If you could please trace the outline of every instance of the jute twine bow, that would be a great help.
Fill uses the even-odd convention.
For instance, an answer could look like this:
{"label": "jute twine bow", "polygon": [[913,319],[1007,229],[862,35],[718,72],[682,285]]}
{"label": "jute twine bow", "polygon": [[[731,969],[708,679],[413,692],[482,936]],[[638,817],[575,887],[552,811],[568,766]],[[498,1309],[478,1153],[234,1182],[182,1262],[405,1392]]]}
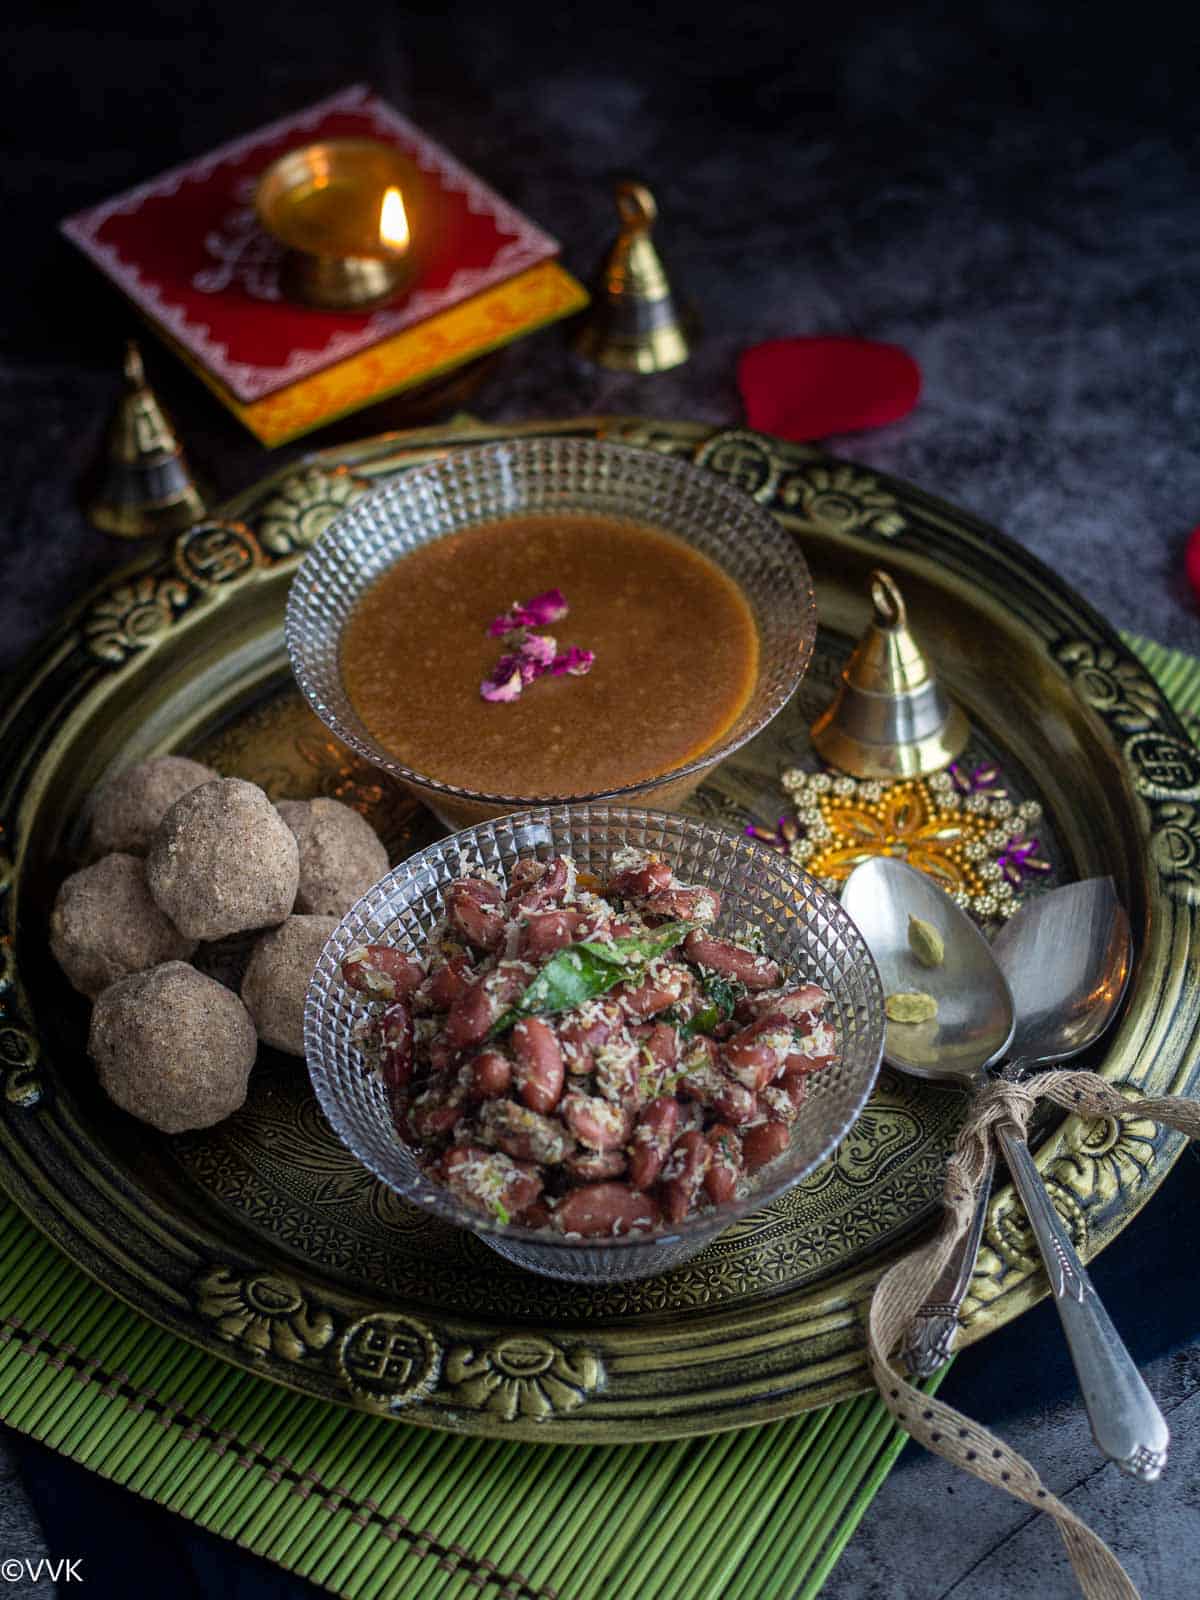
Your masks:
{"label": "jute twine bow", "polygon": [[929,1450],[1054,1518],[1086,1600],[1139,1600],[1137,1591],[1109,1547],[1043,1485],[1032,1465],[986,1429],[944,1403],[914,1388],[893,1366],[890,1360],[971,1219],[993,1129],[1001,1122],[1013,1122],[1023,1133],[1037,1100],[1046,1099],[1086,1118],[1146,1117],[1193,1138],[1200,1137],[1200,1104],[1179,1097],[1131,1098],[1093,1073],[1062,1071],[1043,1074],[1024,1085],[995,1079],[975,1097],[947,1167],[944,1188],[944,1218],[936,1237],[888,1270],[873,1293],[868,1320],[868,1347],[872,1375],[887,1408],[902,1428]]}

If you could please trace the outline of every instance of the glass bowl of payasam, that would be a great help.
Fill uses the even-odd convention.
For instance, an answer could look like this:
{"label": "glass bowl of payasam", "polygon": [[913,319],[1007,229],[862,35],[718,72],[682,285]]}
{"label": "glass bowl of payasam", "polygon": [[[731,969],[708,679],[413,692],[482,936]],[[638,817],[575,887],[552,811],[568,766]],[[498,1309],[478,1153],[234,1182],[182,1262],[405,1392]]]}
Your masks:
{"label": "glass bowl of payasam", "polygon": [[794,693],[810,661],[817,624],[810,575],[795,541],[755,501],[702,468],[657,453],[596,441],[557,437],[484,445],[411,470],[363,497],[330,524],[301,564],[288,599],[285,640],[297,682],[315,712],[342,742],[407,786],[450,827],[461,827],[531,805],[625,798],[672,808],[684,800],[710,770],[762,729]]}

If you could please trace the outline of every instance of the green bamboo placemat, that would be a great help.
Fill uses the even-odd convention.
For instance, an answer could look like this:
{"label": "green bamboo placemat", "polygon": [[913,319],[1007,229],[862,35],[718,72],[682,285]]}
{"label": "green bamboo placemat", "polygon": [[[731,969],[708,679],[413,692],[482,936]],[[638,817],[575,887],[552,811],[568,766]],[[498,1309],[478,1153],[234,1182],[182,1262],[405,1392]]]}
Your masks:
{"label": "green bamboo placemat", "polygon": [[410,1428],[293,1393],[234,1368],[155,1327],[80,1273],[8,1201],[0,1204],[0,1418],[102,1475],[353,1600],[402,1595],[408,1600],[455,1600],[480,1593],[510,1600],[652,1600],[764,1600],[815,1595],[905,1440],[871,1394],[756,1429],[649,1445],[578,1447],[501,1443]]}
{"label": "green bamboo placemat", "polygon": [[[905,1439],[872,1394],[765,1426],[698,1439],[613,1447],[537,1446],[437,1434],[325,1404],[260,1380],[174,1338],[116,1300],[67,1261],[11,1203],[0,1199],[0,1419],[108,1478],[352,1600],[403,1595],[406,1600],[488,1600],[801,1600],[816,1595],[902,1447]],[[1129,638],[1183,715],[1200,717],[1200,661]]]}

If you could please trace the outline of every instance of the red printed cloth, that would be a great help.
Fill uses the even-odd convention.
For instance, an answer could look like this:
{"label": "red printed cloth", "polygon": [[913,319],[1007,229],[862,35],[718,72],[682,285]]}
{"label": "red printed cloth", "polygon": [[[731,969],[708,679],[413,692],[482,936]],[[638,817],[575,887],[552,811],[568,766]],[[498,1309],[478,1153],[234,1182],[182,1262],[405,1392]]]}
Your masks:
{"label": "red printed cloth", "polygon": [[[66,220],[61,229],[160,327],[244,403],[258,400],[415,325],[557,254],[559,245],[386,103],[360,84]],[[315,311],[281,299],[277,274],[283,250],[259,227],[252,202],[257,178],[270,163],[288,150],[328,137],[370,138],[394,144],[419,166],[430,193],[429,212],[436,216],[420,277],[403,301],[367,313]]]}

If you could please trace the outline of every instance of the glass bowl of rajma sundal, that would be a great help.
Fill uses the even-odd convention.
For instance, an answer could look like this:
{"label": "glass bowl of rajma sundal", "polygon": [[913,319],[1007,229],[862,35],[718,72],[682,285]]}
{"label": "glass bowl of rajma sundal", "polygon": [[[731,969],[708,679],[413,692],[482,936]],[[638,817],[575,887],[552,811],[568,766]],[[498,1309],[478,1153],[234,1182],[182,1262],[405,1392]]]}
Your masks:
{"label": "glass bowl of rajma sundal", "polygon": [[[738,1219],[771,1203],[827,1158],[855,1121],[876,1080],[884,1035],[883,992],[865,941],[836,900],[785,856],[718,824],[680,815],[599,803],[528,810],[476,825],[442,840],[395,868],[351,909],[328,940],[310,982],[305,1013],[305,1054],[319,1103],[335,1132],[362,1163],[406,1201],[472,1232],[520,1267],[558,1278],[599,1284],[661,1273],[683,1262]],[[612,1034],[584,1041],[597,1054],[582,1062],[567,1049],[591,1005],[606,1008],[635,1043],[634,1079],[614,1091]],[[554,1084],[531,1072],[514,1017],[535,1014],[553,1026],[564,1053]],[[661,1164],[648,1171],[641,1127],[679,1097]],[[789,1004],[812,986],[821,989],[820,1028]],[[692,975],[647,1001],[648,985],[686,967]],[[693,1059],[695,1026],[716,1036],[705,1064]],[[596,1136],[596,1111],[625,1119],[616,1136]],[[488,985],[525,964],[521,984],[499,996]],[[756,949],[757,969],[728,965],[737,945]],[[716,1182],[721,1155],[737,1157],[736,1183]],[[477,1026],[471,996],[488,995],[491,1009]],[[555,1148],[511,1142],[531,1130]],[[780,1050],[779,1061],[759,1069],[764,1044]],[[665,1062],[656,1055],[664,1032],[676,1038]],[[386,1044],[404,1036],[400,1072]],[[498,1057],[510,1060],[502,1082],[489,1077]],[[477,918],[499,918],[497,934]]]}

